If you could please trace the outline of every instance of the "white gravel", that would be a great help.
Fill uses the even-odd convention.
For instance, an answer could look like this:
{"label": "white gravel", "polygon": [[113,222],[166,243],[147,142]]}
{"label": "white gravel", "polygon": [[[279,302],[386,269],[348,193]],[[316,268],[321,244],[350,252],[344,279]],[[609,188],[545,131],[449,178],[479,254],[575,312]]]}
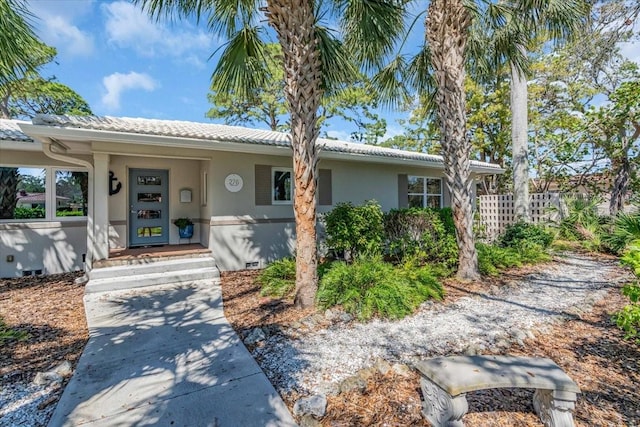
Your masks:
{"label": "white gravel", "polygon": [[473,348],[482,351],[506,347],[528,335],[564,318],[588,310],[591,305],[604,297],[610,287],[629,280],[627,273],[619,267],[616,261],[591,258],[572,254],[558,258],[541,271],[507,287],[493,289],[492,293],[460,298],[453,304],[425,303],[417,314],[398,321],[374,321],[365,324],[339,325],[309,333],[297,339],[278,334],[268,338],[263,345],[254,350],[254,355],[273,384],[281,393],[295,390],[304,394],[325,393],[334,384],[354,374],[359,370],[373,365],[377,359],[410,364],[418,358],[465,352]]}
{"label": "white gravel", "polygon": [[46,426],[55,408],[55,404],[45,405],[47,406],[39,410],[38,406],[59,392],[60,388],[60,383],[54,383],[46,386],[42,386],[29,382],[17,381],[0,387],[0,426],[4,427],[23,426],[35,427]]}

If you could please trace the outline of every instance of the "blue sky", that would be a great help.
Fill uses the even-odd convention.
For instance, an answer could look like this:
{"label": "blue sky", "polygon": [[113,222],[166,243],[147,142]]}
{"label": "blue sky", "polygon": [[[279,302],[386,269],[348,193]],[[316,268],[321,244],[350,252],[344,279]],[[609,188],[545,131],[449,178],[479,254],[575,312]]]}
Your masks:
{"label": "blue sky", "polygon": [[[41,39],[58,50],[57,60],[45,68],[42,74],[46,77],[55,76],[60,82],[69,86],[87,100],[95,114],[104,115],[212,122],[204,116],[210,105],[207,100],[211,74],[217,58],[208,59],[224,42],[208,31],[205,25],[198,26],[192,21],[167,22],[151,20],[140,8],[125,1],[87,0],[29,0],[29,8],[35,16],[34,26]],[[334,118],[325,129],[330,136],[348,140],[355,126]],[[395,119],[407,117],[405,113],[394,112],[387,109],[379,112],[387,121],[387,137],[399,134],[402,129]],[[623,53],[640,63],[640,49],[632,43],[622,46]],[[418,23],[407,45],[413,46],[421,42],[424,28]]]}
{"label": "blue sky", "polygon": [[[204,116],[210,105],[207,100],[211,76],[217,58],[208,59],[224,42],[208,31],[205,25],[198,25],[193,21],[170,22],[165,20],[158,22],[149,18],[139,7],[123,1],[69,0],[29,0],[29,8],[37,18],[33,23],[37,33],[43,41],[59,50],[57,60],[45,68],[42,74],[46,77],[53,76],[79,93],[90,105],[95,115],[104,115],[212,122]],[[334,119],[326,129],[331,136],[346,140],[356,127]],[[401,128],[394,120],[405,115],[385,110],[381,112],[387,119],[388,136],[400,133]]]}

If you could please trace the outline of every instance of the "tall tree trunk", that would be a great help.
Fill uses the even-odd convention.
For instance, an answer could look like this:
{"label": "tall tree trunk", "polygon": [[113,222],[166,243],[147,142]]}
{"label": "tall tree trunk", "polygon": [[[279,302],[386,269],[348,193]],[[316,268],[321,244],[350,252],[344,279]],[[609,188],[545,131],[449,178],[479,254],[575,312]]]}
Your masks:
{"label": "tall tree trunk", "polygon": [[[513,64],[511,64],[511,83],[510,90],[511,106],[510,104],[512,119],[511,125],[512,145],[512,155],[514,207],[514,214],[516,221],[521,221],[530,222],[529,182],[528,161],[528,96],[526,75]],[[523,47],[519,46],[520,50],[524,51]]]}
{"label": "tall tree trunk", "polygon": [[470,164],[471,144],[466,131],[465,98],[464,86],[465,72],[465,50],[467,39],[467,31],[471,21],[471,17],[463,5],[463,0],[431,0],[426,21],[426,35],[431,51],[431,57],[437,85],[436,101],[438,108],[440,130],[443,137],[442,146],[447,183],[450,190],[459,253],[458,278],[472,280],[479,278],[477,255],[473,233],[472,198],[474,193],[472,189],[473,181],[470,174]]}
{"label": "tall tree trunk", "polygon": [[611,191],[609,211],[610,211],[610,215],[615,217],[618,213],[624,209],[624,201],[627,193],[630,180],[630,174],[631,168],[628,156],[625,156],[619,159],[612,159],[612,169],[615,176]]}
{"label": "tall tree trunk", "polygon": [[319,134],[317,111],[322,97],[321,78],[321,61],[314,29],[315,21],[313,3],[306,0],[269,0],[267,7],[267,13],[270,25],[276,30],[283,52],[285,75],[285,93],[291,116],[291,142],[293,150],[293,168],[295,188],[293,205],[296,224],[296,289],[295,304],[300,307],[314,306],[317,287],[317,261],[316,202],[318,152],[315,144]]}

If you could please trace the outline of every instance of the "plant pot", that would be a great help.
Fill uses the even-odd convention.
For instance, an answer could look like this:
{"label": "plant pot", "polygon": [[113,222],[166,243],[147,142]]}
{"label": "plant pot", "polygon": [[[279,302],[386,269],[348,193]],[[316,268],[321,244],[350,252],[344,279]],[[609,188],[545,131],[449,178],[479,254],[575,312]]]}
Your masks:
{"label": "plant pot", "polygon": [[193,223],[182,228],[179,228],[179,237],[182,238],[189,238],[193,237],[194,227]]}

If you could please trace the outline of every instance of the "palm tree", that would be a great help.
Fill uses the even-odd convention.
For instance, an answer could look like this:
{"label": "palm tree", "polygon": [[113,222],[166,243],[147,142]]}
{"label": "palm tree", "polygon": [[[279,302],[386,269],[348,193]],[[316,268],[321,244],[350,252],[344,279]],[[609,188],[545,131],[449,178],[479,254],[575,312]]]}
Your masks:
{"label": "palm tree", "polygon": [[4,86],[10,82],[20,79],[30,72],[34,71],[43,64],[42,59],[49,56],[51,49],[41,42],[35,34],[29,22],[32,16],[28,11],[25,0],[0,0],[0,15],[2,19],[0,23],[0,65],[0,86]]}
{"label": "palm tree", "polygon": [[[513,32],[521,34],[521,42],[516,43],[516,49],[523,58],[527,56],[527,44],[532,40],[541,36],[548,40],[559,42],[567,39],[573,35],[587,19],[589,6],[588,2],[584,0],[547,0],[542,2],[535,0],[512,0],[514,4],[510,6],[520,12],[517,19],[512,19],[508,24],[513,28]],[[511,92],[512,138],[514,194],[514,214],[516,219],[530,221],[528,155],[528,96],[526,70],[519,62],[509,59],[509,63],[511,71]]]}
{"label": "palm tree", "polygon": [[352,34],[370,37],[378,42],[371,45],[363,57],[376,58],[381,50],[389,50],[395,38],[403,29],[404,8],[390,1],[372,2],[365,0],[335,0],[322,9],[315,2],[303,0],[267,0],[264,8],[259,8],[259,3],[229,0],[134,0],[153,16],[157,18],[162,15],[184,17],[194,14],[198,19],[206,14],[210,29],[229,39],[212,77],[212,88],[217,92],[233,91],[246,96],[265,82],[265,28],[256,25],[262,21],[260,13],[264,12],[268,24],[275,32],[282,49],[285,82],[284,91],[290,115],[290,139],[293,152],[294,198],[293,203],[296,226],[296,306],[305,307],[314,305],[317,288],[317,255],[316,202],[318,154],[316,143],[319,134],[318,111],[322,98],[341,83],[350,81],[356,71],[341,42],[336,39],[330,30],[320,25],[319,18],[326,14],[339,17]]}

